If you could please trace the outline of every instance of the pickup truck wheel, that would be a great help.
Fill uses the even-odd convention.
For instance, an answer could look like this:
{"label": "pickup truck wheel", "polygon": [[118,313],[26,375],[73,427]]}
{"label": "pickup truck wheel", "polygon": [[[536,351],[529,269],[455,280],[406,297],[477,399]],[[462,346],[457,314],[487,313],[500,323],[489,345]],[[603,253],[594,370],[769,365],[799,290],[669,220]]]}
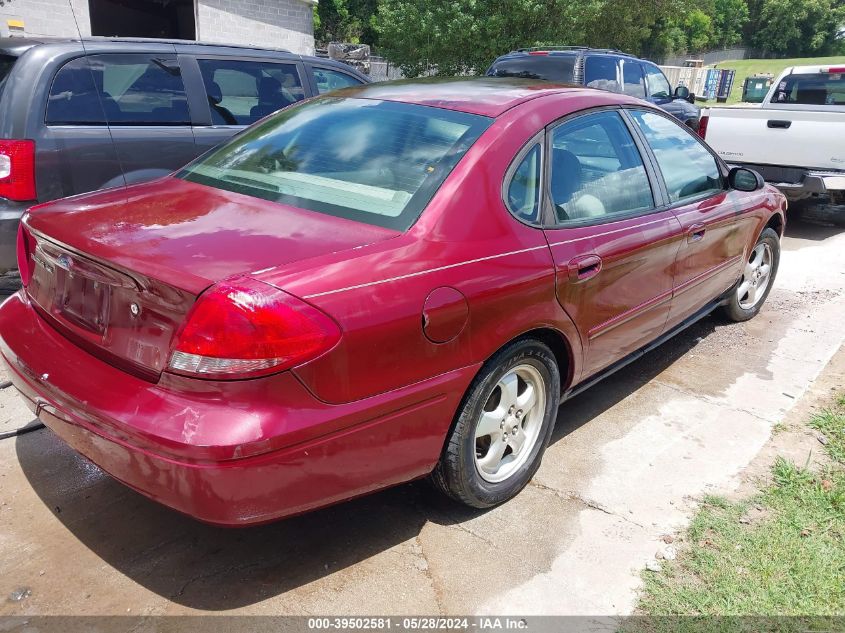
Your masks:
{"label": "pickup truck wheel", "polygon": [[743,270],[740,280],[730,292],[727,303],[724,307],[724,312],[729,319],[736,322],[746,321],[754,317],[761,309],[769,293],[778,269],[780,253],[780,240],[778,235],[772,228],[767,228],[763,232],[752,250]]}
{"label": "pickup truck wheel", "polygon": [[559,403],[560,375],[554,355],[546,345],[534,339],[523,339],[510,344],[495,355],[482,369],[468,390],[442,453],[441,458],[431,476],[434,485],[448,496],[466,505],[477,508],[487,508],[509,500],[525,487],[538,468],[551,435]]}

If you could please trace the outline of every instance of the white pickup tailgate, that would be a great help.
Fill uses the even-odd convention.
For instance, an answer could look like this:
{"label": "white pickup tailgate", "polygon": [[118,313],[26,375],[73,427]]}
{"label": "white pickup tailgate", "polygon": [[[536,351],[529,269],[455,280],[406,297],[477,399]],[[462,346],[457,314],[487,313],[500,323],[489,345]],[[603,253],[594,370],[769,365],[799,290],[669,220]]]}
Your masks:
{"label": "white pickup tailgate", "polygon": [[780,108],[743,107],[711,108],[705,141],[727,162],[764,164],[801,167],[813,170],[845,171],[845,111],[825,112]]}

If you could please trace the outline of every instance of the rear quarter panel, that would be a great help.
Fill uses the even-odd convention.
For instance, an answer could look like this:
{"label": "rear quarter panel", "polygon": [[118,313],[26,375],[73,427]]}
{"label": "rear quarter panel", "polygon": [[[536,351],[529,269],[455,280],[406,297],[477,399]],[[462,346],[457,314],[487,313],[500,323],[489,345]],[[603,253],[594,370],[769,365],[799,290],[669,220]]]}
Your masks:
{"label": "rear quarter panel", "polygon": [[[546,112],[540,104],[518,107],[499,118],[474,146],[441,187],[417,224],[400,237],[350,253],[341,253],[283,268],[258,273],[257,277],[309,301],[333,317],[344,331],[339,345],[323,356],[294,371],[319,399],[333,403],[347,402],[404,386],[461,367],[485,361],[507,342],[532,329],[546,327],[563,334],[571,349],[571,359],[563,373],[570,377],[580,372],[581,356],[580,341],[573,325],[556,300],[553,264],[542,230],[520,223],[509,213],[501,199],[501,187],[506,170],[519,149],[556,113]],[[468,311],[465,323],[456,338],[444,343],[432,343],[423,332],[423,307],[429,294],[437,288],[454,288],[465,297]]]}

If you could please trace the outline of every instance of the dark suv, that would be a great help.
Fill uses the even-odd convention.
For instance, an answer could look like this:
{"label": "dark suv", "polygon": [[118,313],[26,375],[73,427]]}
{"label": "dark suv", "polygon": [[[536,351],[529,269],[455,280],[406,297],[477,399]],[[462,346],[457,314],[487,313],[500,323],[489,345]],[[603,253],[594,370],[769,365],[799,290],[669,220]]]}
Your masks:
{"label": "dark suv", "polygon": [[33,204],[88,191],[149,180],[171,172],[265,115],[303,98],[345,86],[369,82],[367,77],[343,63],[280,51],[182,41],[96,38],[79,40],[0,38],[0,287],[15,286],[17,271],[15,251],[17,225],[22,212]]}
{"label": "dark suv", "polygon": [[487,76],[502,77],[519,77],[552,81],[557,83],[576,84],[623,93],[652,102],[693,129],[697,131],[701,110],[693,103],[694,97],[685,86],[678,86],[673,90],[664,73],[653,63],[616,50],[579,47],[545,47],[520,49],[497,58],[486,72]]}

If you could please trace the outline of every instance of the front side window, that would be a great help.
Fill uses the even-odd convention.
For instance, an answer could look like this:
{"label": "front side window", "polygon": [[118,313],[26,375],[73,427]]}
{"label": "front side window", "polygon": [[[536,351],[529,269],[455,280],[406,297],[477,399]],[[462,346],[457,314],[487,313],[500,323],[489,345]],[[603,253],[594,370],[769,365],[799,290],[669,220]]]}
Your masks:
{"label": "front side window", "polygon": [[616,92],[620,92],[618,77],[618,58],[614,57],[599,55],[591,55],[586,57],[585,64],[585,85],[588,87],[601,89]]}
{"label": "front side window", "polygon": [[414,223],[440,185],[469,148],[492,122],[486,117],[410,104],[328,96],[292,106],[267,119],[185,168],[177,177],[209,186],[398,230],[406,230]]}
{"label": "front side window", "polygon": [[539,220],[541,171],[541,158],[542,152],[540,144],[536,143],[525,155],[513,173],[507,191],[507,200],[510,211],[524,221],[535,223]]}
{"label": "front side window", "polygon": [[312,70],[318,93],[321,94],[346,87],[360,85],[362,82],[348,74],[334,70],[326,68],[317,67]]}
{"label": "front side window", "polygon": [[304,99],[304,92],[296,65],[251,61],[212,59],[198,59],[211,112],[213,125],[248,125],[288,105]]}
{"label": "front side window", "polygon": [[721,173],[715,158],[689,131],[665,117],[651,112],[635,110],[629,112],[643,133],[656,158],[664,179],[671,201],[676,202],[717,192],[723,189]]}
{"label": "front side window", "polygon": [[646,76],[646,84],[648,96],[654,99],[665,99],[670,97],[672,92],[670,84],[660,69],[650,64],[644,64]]}
{"label": "front side window", "polygon": [[795,74],[786,77],[779,83],[772,97],[772,103],[779,103],[809,105],[845,105],[845,71],[835,73]]}
{"label": "front side window", "polygon": [[67,63],[58,71],[52,83],[48,101],[46,123],[54,125],[68,124],[85,125],[190,125],[190,119],[186,96],[178,64],[174,57],[130,54],[106,54],[78,58]]}
{"label": "front side window", "polygon": [[620,114],[615,111],[606,111],[580,117],[564,123],[552,131],[550,194],[559,224],[564,224],[592,219],[601,221],[610,217],[645,211],[654,208],[654,201],[647,174],[641,156]]}

